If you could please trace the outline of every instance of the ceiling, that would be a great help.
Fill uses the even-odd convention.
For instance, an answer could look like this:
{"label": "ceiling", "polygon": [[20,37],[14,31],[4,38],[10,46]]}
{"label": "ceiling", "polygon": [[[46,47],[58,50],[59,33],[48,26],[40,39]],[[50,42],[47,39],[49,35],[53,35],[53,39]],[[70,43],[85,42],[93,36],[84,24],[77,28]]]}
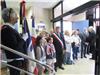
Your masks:
{"label": "ceiling", "polygon": [[[50,9],[52,8],[60,1],[62,0],[24,0],[26,3],[27,9],[31,7],[36,7]],[[69,11],[70,10],[75,8],[91,0],[64,0],[63,7],[64,5],[64,10],[63,11],[64,13]],[[7,7],[11,7],[18,10],[19,8],[20,10],[20,2],[24,1],[22,0],[5,0],[7,5]],[[58,13],[59,9],[56,14],[59,14],[59,11]]]}
{"label": "ceiling", "polygon": [[[26,2],[26,6],[29,7],[33,6],[34,7],[47,8],[51,8],[59,2],[61,0],[23,0]],[[5,0],[7,5],[7,7],[11,7],[19,9],[17,8],[21,7],[19,5],[21,1],[24,1],[22,0]]]}

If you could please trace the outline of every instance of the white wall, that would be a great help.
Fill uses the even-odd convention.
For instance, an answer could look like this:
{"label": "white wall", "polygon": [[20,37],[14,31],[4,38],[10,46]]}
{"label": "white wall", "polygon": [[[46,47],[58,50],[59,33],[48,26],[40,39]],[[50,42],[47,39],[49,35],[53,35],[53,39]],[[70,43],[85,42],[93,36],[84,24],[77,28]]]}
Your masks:
{"label": "white wall", "polygon": [[40,23],[41,20],[45,25],[46,27],[47,32],[48,31],[50,31],[52,27],[52,23],[50,22],[51,18],[51,16],[52,14],[50,9],[45,9],[38,7],[34,7],[33,10],[34,18],[35,16],[35,21],[36,25]]}
{"label": "white wall", "polygon": [[[50,22],[51,18],[51,10],[47,9],[45,9],[38,7],[32,7],[28,10],[26,10],[27,12],[26,18],[27,18],[28,23],[30,31],[31,33],[32,31],[32,21],[31,17],[33,14],[35,22],[35,27],[37,27],[37,25],[41,22],[39,21],[43,21],[46,26],[46,30],[49,32],[52,28],[52,23]],[[21,27],[19,24],[19,32],[22,32]],[[17,11],[17,13],[18,13],[18,12]]]}

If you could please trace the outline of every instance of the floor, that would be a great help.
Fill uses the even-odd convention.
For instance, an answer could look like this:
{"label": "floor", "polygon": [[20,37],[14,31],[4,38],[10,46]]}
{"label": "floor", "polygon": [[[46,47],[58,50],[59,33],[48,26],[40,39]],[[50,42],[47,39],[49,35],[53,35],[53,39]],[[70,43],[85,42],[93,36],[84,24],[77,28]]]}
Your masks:
{"label": "floor", "polygon": [[[65,70],[58,69],[56,73],[56,75],[94,75],[94,61],[89,59],[90,58],[82,58],[84,59],[79,58],[76,62],[75,60],[75,64],[71,65],[63,65],[65,69]],[[1,75],[8,75],[7,72],[6,68],[5,68],[1,70]]]}
{"label": "floor", "polygon": [[76,62],[75,60],[75,64],[71,65],[64,65],[65,70],[58,69],[56,75],[94,75],[94,61],[89,59],[90,58],[82,58],[84,59],[79,58]]}

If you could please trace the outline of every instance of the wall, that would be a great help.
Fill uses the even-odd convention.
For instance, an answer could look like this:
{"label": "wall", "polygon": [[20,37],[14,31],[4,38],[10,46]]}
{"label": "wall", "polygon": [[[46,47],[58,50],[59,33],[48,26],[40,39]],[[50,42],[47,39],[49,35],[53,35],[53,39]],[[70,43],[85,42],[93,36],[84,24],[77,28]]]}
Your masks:
{"label": "wall", "polygon": [[[31,7],[30,8],[29,7],[28,8],[26,7],[26,12],[28,13],[26,14],[27,20],[28,20],[28,24],[30,29],[30,32],[32,30],[32,27],[31,27],[32,25],[31,25],[32,23],[31,23],[31,17],[33,13],[34,18],[35,18],[35,25],[36,25],[41,22],[40,21],[43,21],[46,26],[46,29],[49,32],[52,29],[52,23],[50,21],[51,20],[51,16],[52,14],[51,14],[51,9],[44,9],[39,7]],[[22,32],[22,28],[21,25],[18,25],[18,31],[21,33]],[[19,11],[20,9],[19,8],[14,8],[17,13],[19,17]],[[0,11],[0,23],[1,23],[1,11]],[[18,21],[18,24],[19,24],[19,21]],[[19,19],[18,20],[19,20]]]}
{"label": "wall", "polygon": [[52,29],[52,23],[50,22],[51,18],[51,16],[52,14],[50,9],[45,9],[38,7],[33,7],[33,13],[35,17],[35,21],[36,25],[39,23],[41,22],[39,21],[43,21],[46,26],[46,30],[49,31]]}
{"label": "wall", "polygon": [[[36,32],[33,30],[32,29],[32,21],[31,16],[33,15],[34,16],[35,24],[35,28],[37,28],[37,26],[40,22],[41,21],[45,24],[46,28],[46,31],[49,32],[50,32],[50,31],[52,28],[52,23],[50,22],[51,18],[51,14],[52,16],[51,11],[50,9],[45,9],[38,7],[32,7],[28,10],[27,11],[27,15],[26,15],[28,23],[29,28],[31,33],[33,32],[35,36]],[[21,26],[19,26],[19,32],[23,32],[21,30]]]}
{"label": "wall", "polygon": [[79,29],[79,31],[83,32],[84,30],[84,29],[88,28],[89,24],[89,21],[87,20],[82,20],[84,21],[80,21],[72,22],[72,29]]}

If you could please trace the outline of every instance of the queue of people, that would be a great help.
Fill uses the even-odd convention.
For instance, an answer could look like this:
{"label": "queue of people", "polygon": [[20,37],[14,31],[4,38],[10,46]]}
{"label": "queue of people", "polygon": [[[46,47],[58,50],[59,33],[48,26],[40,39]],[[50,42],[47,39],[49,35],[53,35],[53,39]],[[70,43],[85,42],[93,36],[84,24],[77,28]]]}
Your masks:
{"label": "queue of people", "polygon": [[[54,32],[53,32],[50,34],[46,32],[41,32],[36,38],[34,42],[35,42],[33,46],[34,46],[35,58],[40,62],[44,64],[46,64],[50,66],[57,72],[57,70],[58,68],[62,70],[64,70],[63,64],[75,64],[75,61],[78,60],[79,56],[78,55],[81,51],[81,58],[85,57],[86,59],[86,55],[88,50],[88,45],[90,49],[90,51],[92,54],[92,58],[95,59],[95,33],[93,29],[94,28],[89,28],[88,31],[88,36],[84,31],[84,34],[80,35],[79,30],[73,30],[72,34],[71,34],[67,31],[66,30],[64,34],[59,30],[61,30],[60,27],[55,27]],[[25,39],[22,38],[18,32],[14,29],[14,25],[17,21],[18,18],[15,11],[14,10],[10,8],[7,8],[3,10],[3,12],[2,17],[5,23],[2,27],[1,32],[1,43],[6,46],[23,53],[26,54],[26,50],[24,44],[25,46]],[[8,64],[10,64],[19,68],[21,68],[24,66],[21,64],[25,64],[25,59],[15,54],[11,53],[7,51],[5,51],[7,58],[8,59],[12,61],[8,62]],[[38,69],[38,75],[43,75],[43,73],[44,69],[46,68],[39,64],[36,64],[36,65]],[[20,75],[20,71],[16,70],[12,68],[8,68],[10,69],[10,75]],[[49,75],[56,75],[51,70],[47,69]],[[86,37],[83,36],[87,35],[86,36]]]}
{"label": "queue of people", "polygon": [[[43,37],[42,41],[43,40],[45,41],[45,45],[43,47],[45,50],[46,60],[46,64],[47,64],[54,68],[57,73],[57,70],[58,68],[62,70],[64,70],[63,64],[66,65],[66,64],[69,65],[75,64],[75,60],[76,61],[80,58],[87,58],[86,54],[87,55],[88,53],[88,56],[90,52],[91,54],[91,50],[87,50],[90,49],[87,47],[90,47],[89,42],[86,40],[89,39],[90,35],[87,31],[88,31],[88,29],[81,33],[80,34],[79,30],[73,30],[72,34],[71,34],[67,31],[65,31],[64,35],[62,32],[61,34],[60,27],[55,27],[54,33],[53,31],[51,34],[47,34],[50,35],[46,37],[47,32],[44,33],[43,31],[44,34],[40,33],[40,35],[38,35]],[[51,74],[50,70],[49,73]],[[92,55],[94,56],[93,53]],[[79,55],[80,53],[80,57]],[[82,39],[83,38],[85,39]],[[38,53],[37,54],[38,56]],[[53,60],[54,59],[56,60]]]}

